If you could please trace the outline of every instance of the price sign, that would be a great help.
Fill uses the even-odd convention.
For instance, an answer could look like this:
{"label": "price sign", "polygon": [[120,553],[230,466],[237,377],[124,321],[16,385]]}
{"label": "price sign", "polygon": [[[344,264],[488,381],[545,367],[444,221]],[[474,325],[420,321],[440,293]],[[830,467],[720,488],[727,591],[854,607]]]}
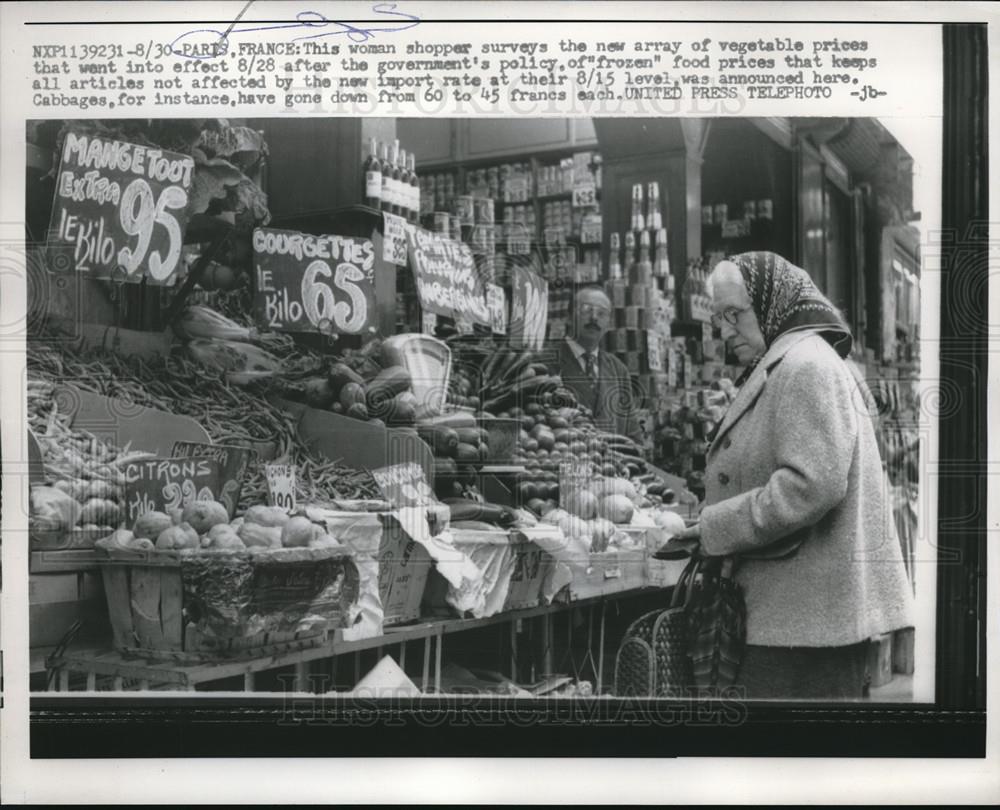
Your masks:
{"label": "price sign", "polygon": [[63,267],[102,278],[136,282],[146,278],[154,284],[172,284],[179,268],[188,216],[187,209],[194,171],[193,158],[169,151],[91,135],[68,133],[63,141],[48,243],[51,267]]}
{"label": "price sign", "polygon": [[225,506],[231,518],[235,516],[243,481],[248,467],[255,453],[249,448],[180,441],[174,444],[172,455],[179,458],[211,458],[218,462],[220,470],[220,488],[216,499]]}
{"label": "price sign", "polygon": [[372,474],[384,497],[393,507],[398,508],[433,505],[438,502],[426,480],[422,467],[416,463],[409,463],[381,468],[373,470]]}
{"label": "price sign", "polygon": [[292,332],[319,332],[327,334],[359,334],[375,331],[375,287],[374,272],[375,252],[370,239],[331,235],[314,235],[285,230],[259,228],[253,232],[254,266],[254,307],[259,318],[271,329]]}
{"label": "price sign", "polygon": [[459,316],[455,322],[457,332],[461,335],[469,335],[474,333],[474,327],[472,322],[467,318]]}
{"label": "price sign", "polygon": [[473,255],[468,245],[416,227],[407,227],[406,231],[410,261],[422,310],[457,319],[464,316],[475,324],[489,326],[490,320],[482,275],[477,271]]}
{"label": "price sign", "polygon": [[196,500],[215,500],[220,491],[220,467],[217,460],[210,458],[167,458],[163,459],[147,459],[127,464],[124,471],[127,521],[130,526],[141,515],[153,511],[167,512],[181,508]]}
{"label": "price sign", "polygon": [[487,301],[491,316],[492,326],[492,330],[494,334],[502,335],[507,333],[507,312],[506,295],[503,287],[490,283],[487,286]]}
{"label": "price sign", "polygon": [[592,477],[592,469],[589,461],[573,461],[559,463],[559,488],[560,496],[564,498],[570,493],[577,492],[589,487]]}
{"label": "price sign", "polygon": [[603,223],[600,214],[588,214],[584,216],[581,226],[581,242],[584,244],[599,244],[602,242],[603,228]]}
{"label": "price sign", "polygon": [[422,329],[423,333],[433,336],[437,326],[437,316],[433,313],[425,312],[422,316]]}
{"label": "price sign", "polygon": [[280,508],[290,513],[296,511],[296,470],[294,466],[285,464],[268,464],[265,468],[265,475],[267,483],[269,504]]}
{"label": "price sign", "polygon": [[384,224],[383,245],[383,261],[399,266],[405,266],[407,262],[407,244],[405,232],[407,223],[403,218],[383,211]]}
{"label": "price sign", "polygon": [[597,205],[597,196],[596,187],[593,182],[587,182],[574,185],[572,193],[572,207],[577,208],[589,208]]}

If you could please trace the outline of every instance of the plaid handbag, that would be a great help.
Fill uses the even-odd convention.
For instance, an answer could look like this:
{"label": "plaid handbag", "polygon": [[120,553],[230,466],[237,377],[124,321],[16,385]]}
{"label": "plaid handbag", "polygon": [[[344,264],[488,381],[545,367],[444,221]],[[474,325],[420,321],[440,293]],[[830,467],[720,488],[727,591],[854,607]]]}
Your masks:
{"label": "plaid handbag", "polygon": [[734,685],[738,676],[746,645],[746,609],[742,589],[734,578],[737,562],[733,557],[705,559],[699,568],[700,580],[687,608],[688,634],[688,650],[692,664],[693,686],[704,689],[719,689]]}
{"label": "plaid handbag", "polygon": [[695,591],[694,580],[703,561],[693,557],[682,573],[674,588],[670,607],[646,613],[629,626],[618,649],[615,666],[615,695],[625,697],[678,697],[693,685],[693,676],[688,648],[689,612]]}

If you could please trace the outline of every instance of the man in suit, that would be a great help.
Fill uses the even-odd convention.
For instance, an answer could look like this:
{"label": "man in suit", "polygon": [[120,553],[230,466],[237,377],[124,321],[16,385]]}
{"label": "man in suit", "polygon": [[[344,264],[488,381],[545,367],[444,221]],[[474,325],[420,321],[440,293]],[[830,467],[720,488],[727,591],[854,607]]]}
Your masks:
{"label": "man in suit", "polygon": [[625,365],[617,358],[601,348],[601,341],[611,326],[612,316],[611,300],[600,286],[593,285],[579,288],[575,293],[570,334],[559,345],[559,372],[565,384],[576,392],[579,402],[593,410],[595,423],[603,430],[632,438],[636,443],[641,441],[638,421],[635,412],[635,402],[630,375]]}

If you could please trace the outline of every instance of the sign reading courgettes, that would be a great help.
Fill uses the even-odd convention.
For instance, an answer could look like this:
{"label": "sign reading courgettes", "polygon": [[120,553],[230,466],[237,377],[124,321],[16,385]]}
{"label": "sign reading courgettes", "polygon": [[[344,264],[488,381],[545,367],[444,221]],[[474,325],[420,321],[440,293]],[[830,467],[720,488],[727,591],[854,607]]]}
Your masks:
{"label": "sign reading courgettes", "polygon": [[268,329],[292,332],[318,332],[326,334],[360,334],[375,331],[376,316],[375,299],[375,251],[371,239],[327,235],[315,235],[287,230],[260,228],[253,233],[254,267],[254,302],[256,315]]}
{"label": "sign reading courgettes", "polygon": [[104,137],[68,132],[63,140],[48,242],[49,265],[55,270],[71,270],[123,282],[136,282],[146,279],[155,284],[172,284],[179,269],[186,226],[188,200],[193,181],[194,161],[190,156]]}

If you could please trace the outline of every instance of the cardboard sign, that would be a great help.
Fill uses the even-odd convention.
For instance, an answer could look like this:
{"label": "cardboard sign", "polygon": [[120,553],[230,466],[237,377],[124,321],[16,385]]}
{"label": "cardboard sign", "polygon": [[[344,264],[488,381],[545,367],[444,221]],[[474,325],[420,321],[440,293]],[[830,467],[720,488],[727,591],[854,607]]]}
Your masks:
{"label": "cardboard sign", "polygon": [[597,205],[597,196],[596,187],[593,182],[587,182],[574,185],[572,193],[572,208],[589,208]]}
{"label": "cardboard sign", "polygon": [[147,459],[127,464],[124,470],[127,524],[132,525],[136,518],[151,511],[167,512],[182,508],[194,500],[216,500],[220,490],[220,466],[217,460],[210,458],[168,458],[164,459]]}
{"label": "cardboard sign", "polygon": [[421,466],[415,463],[411,463],[379,468],[371,472],[385,499],[396,508],[434,505],[437,500],[428,484]]}
{"label": "cardboard sign", "polygon": [[504,289],[497,284],[489,283],[487,286],[487,301],[491,316],[492,326],[492,330],[494,334],[503,335],[507,333],[507,312],[506,295]]}
{"label": "cardboard sign", "polygon": [[484,281],[476,267],[471,248],[464,243],[445,238],[441,234],[433,233],[421,228],[412,227],[406,229],[410,262],[422,309],[458,320],[462,315],[477,325],[490,326],[490,317],[485,295]]}
{"label": "cardboard sign", "polygon": [[404,218],[383,211],[384,224],[383,241],[383,261],[399,266],[405,266],[407,262],[407,242],[405,232],[407,224]]}
{"label": "cardboard sign", "polygon": [[265,468],[265,475],[268,487],[268,495],[269,505],[276,506],[290,513],[296,511],[296,470],[294,466],[285,464],[268,464]]}
{"label": "cardboard sign", "polygon": [[517,348],[541,349],[545,339],[548,316],[548,284],[543,278],[526,268],[512,268],[512,297],[509,330],[512,340],[512,345]]}
{"label": "cardboard sign", "polygon": [[259,319],[270,329],[291,332],[319,332],[325,334],[359,334],[375,331],[376,316],[374,267],[375,251],[371,240],[333,235],[312,235],[295,231],[261,228],[253,232],[254,266],[254,307]]}
{"label": "cardboard sign", "polygon": [[652,371],[658,372],[663,370],[662,348],[659,336],[653,332],[647,334],[647,361],[649,369]]}
{"label": "cardboard sign", "polygon": [[437,326],[437,316],[433,313],[425,312],[422,316],[422,329],[423,333],[433,336]]}
{"label": "cardboard sign", "polygon": [[49,266],[124,282],[136,282],[146,278],[154,284],[172,284],[180,265],[187,220],[187,209],[195,162],[190,156],[102,137],[68,132],[63,142],[48,242]]}
{"label": "cardboard sign", "polygon": [[255,453],[249,448],[180,441],[174,444],[172,455],[179,458],[213,458],[220,464],[220,489],[216,499],[226,507],[231,519],[234,517],[246,471]]}
{"label": "cardboard sign", "polygon": [[592,477],[592,469],[590,461],[575,461],[561,462],[559,466],[559,487],[560,497],[566,498],[568,493],[576,492],[589,487]]}

